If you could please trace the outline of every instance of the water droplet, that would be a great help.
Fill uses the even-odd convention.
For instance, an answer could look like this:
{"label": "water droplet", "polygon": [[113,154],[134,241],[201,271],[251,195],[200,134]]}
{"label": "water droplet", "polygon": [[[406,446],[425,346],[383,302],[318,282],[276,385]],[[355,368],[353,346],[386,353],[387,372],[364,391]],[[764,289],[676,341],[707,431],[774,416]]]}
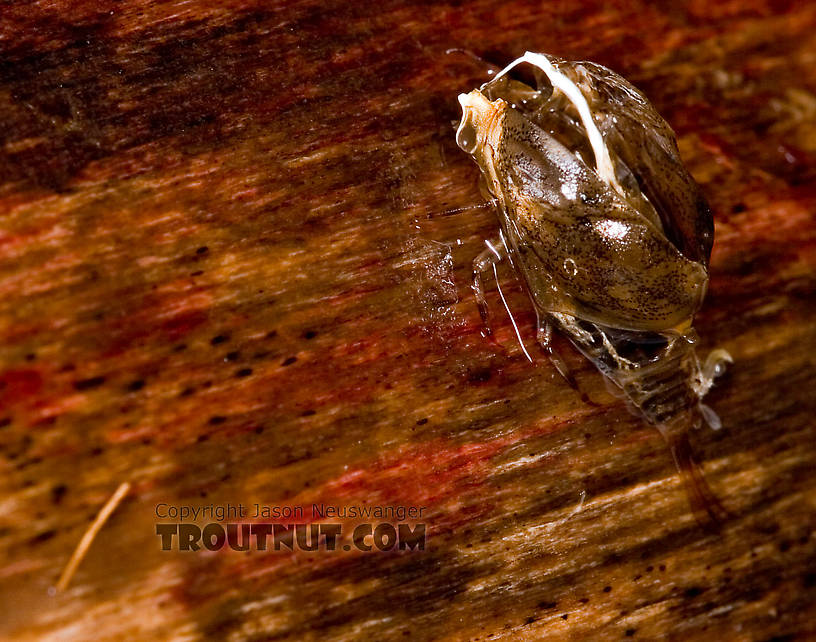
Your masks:
{"label": "water droplet", "polygon": [[568,258],[564,260],[563,267],[564,271],[566,272],[568,276],[575,276],[578,270],[576,262],[572,258]]}

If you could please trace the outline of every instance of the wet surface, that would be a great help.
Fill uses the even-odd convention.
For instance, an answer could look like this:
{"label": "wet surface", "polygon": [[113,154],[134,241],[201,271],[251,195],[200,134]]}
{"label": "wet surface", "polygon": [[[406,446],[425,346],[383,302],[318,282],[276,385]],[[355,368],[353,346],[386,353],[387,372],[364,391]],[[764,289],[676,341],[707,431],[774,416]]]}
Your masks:
{"label": "wet surface", "polygon": [[[0,15],[0,600],[0,634],[6,637],[281,639],[559,639],[576,636],[756,639],[814,635],[816,451],[813,419],[816,168],[816,11],[767,3],[548,7],[522,2],[446,4],[251,3],[79,3],[4,8]],[[562,340],[557,346],[595,406],[585,404],[537,351],[535,366],[524,358],[494,287],[488,286],[496,340],[485,339],[470,286],[470,261],[496,233],[495,215],[482,205],[475,165],[455,145],[456,95],[483,82],[486,69],[469,57],[444,51],[461,46],[501,66],[528,49],[605,64],[638,86],[677,132],[681,154],[712,205],[716,227],[709,292],[695,323],[703,352],[722,345],[736,360],[706,399],[722,418],[723,430],[695,432],[694,447],[713,488],[732,516],[715,535],[697,526],[662,438],[605,391],[600,375]],[[401,504],[427,507],[425,552],[162,552],[154,506],[159,504]],[[47,594],[99,507],[123,480],[134,486],[98,537],[66,594]],[[534,345],[534,313],[520,285],[500,268],[505,295],[528,345]]]}

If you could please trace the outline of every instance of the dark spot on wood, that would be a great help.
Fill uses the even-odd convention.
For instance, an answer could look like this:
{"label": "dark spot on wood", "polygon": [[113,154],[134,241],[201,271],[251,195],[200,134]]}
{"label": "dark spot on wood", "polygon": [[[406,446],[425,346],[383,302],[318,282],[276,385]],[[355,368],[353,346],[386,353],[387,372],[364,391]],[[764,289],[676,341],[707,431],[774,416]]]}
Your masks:
{"label": "dark spot on wood", "polygon": [[192,395],[194,391],[194,389],[190,387],[188,387],[181,391],[179,395],[180,397],[184,397]]}
{"label": "dark spot on wood", "polygon": [[9,426],[12,422],[12,421],[11,417],[6,417],[0,418],[0,428],[3,428]]}
{"label": "dark spot on wood", "polygon": [[428,418],[422,418],[415,423],[420,426],[424,425],[428,423]]}
{"label": "dark spot on wood", "polygon": [[308,340],[310,340],[316,337],[318,333],[317,332],[312,330],[309,330],[303,333],[303,337]]}
{"label": "dark spot on wood", "polygon": [[222,424],[226,421],[226,417],[219,415],[215,415],[210,418],[208,423],[211,425],[218,425]]}
{"label": "dark spot on wood", "polygon": [[192,273],[191,271],[190,276],[194,276],[192,277],[203,275],[204,271],[202,270],[198,270],[193,272]]}
{"label": "dark spot on wood", "polygon": [[627,628],[625,631],[625,636],[627,637],[631,637],[635,635],[636,631],[636,629],[632,628]]}
{"label": "dark spot on wood", "polygon": [[562,614],[561,617],[561,619],[566,620],[568,619],[568,614]]}
{"label": "dark spot on wood", "polygon": [[531,624],[535,622],[536,620],[536,618],[532,616],[526,617],[525,624]]}
{"label": "dark spot on wood", "polygon": [[266,337],[267,339],[271,339],[276,338],[278,334],[276,330],[272,330],[268,332],[267,331]]}
{"label": "dark spot on wood", "polygon": [[96,376],[90,378],[79,380],[74,383],[74,388],[79,391],[83,391],[93,389],[98,387],[105,383],[105,376]]}
{"label": "dark spot on wood", "polygon": [[261,434],[264,432],[265,428],[264,426],[260,425],[254,429],[255,434]]}
{"label": "dark spot on wood", "polygon": [[200,255],[204,254],[208,252],[208,247],[206,246],[201,246],[196,250],[196,254]]}
{"label": "dark spot on wood", "polygon": [[197,442],[200,443],[206,442],[209,438],[209,434],[200,434],[196,439]]}
{"label": "dark spot on wood", "polygon": [[316,414],[316,411],[313,409],[309,409],[301,413],[301,417],[305,417],[312,416]]}
{"label": "dark spot on wood", "polygon": [[229,335],[222,334],[218,334],[220,335],[217,335],[212,338],[210,343],[213,345],[218,345],[223,343],[229,340]]}
{"label": "dark spot on wood", "polygon": [[133,392],[138,391],[144,388],[145,384],[144,380],[135,380],[128,384],[127,389],[128,391]]}
{"label": "dark spot on wood", "polygon": [[15,467],[18,470],[22,470],[30,466],[38,464],[42,462],[42,457],[33,457],[29,459],[21,462]]}
{"label": "dark spot on wood", "polygon": [[288,366],[296,362],[297,358],[293,356],[286,358],[282,363],[283,366]]}
{"label": "dark spot on wood", "polygon": [[224,356],[224,361],[228,362],[237,360],[240,356],[240,352],[238,351],[232,351],[228,353]]}
{"label": "dark spot on wood", "polygon": [[603,590],[604,593],[608,593],[611,592],[612,588],[612,587],[607,585],[607,586],[604,587]]}
{"label": "dark spot on wood", "polygon": [[58,484],[51,488],[51,497],[52,503],[56,505],[60,504],[64,497],[67,492],[67,486],[64,484]]}
{"label": "dark spot on wood", "polygon": [[704,590],[699,587],[693,586],[685,589],[683,593],[684,597],[691,599],[700,595]]}
{"label": "dark spot on wood", "polygon": [[471,383],[484,383],[490,380],[492,376],[492,370],[487,367],[478,367],[468,371],[467,376],[467,380]]}
{"label": "dark spot on wood", "polygon": [[57,531],[54,529],[50,529],[42,532],[36,535],[29,540],[29,543],[33,544],[37,544],[48,540],[52,538],[56,535]]}
{"label": "dark spot on wood", "polygon": [[240,378],[250,376],[253,372],[254,371],[250,368],[243,368],[236,371],[235,376]]}
{"label": "dark spot on wood", "polygon": [[537,604],[539,609],[547,610],[556,608],[557,606],[557,602],[553,601],[542,601]]}

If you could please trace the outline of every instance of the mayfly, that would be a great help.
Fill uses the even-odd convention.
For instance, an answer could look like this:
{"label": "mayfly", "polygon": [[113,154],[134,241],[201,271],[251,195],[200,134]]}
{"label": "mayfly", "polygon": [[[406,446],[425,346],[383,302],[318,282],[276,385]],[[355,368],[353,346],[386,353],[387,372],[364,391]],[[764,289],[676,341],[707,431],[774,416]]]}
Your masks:
{"label": "mayfly", "polygon": [[[613,71],[592,62],[572,62],[528,51],[479,88],[459,96],[463,114],[456,133],[457,146],[472,156],[481,170],[484,185],[495,202],[500,234],[474,262],[474,289],[483,319],[488,320],[481,274],[506,258],[523,283],[538,314],[538,342],[552,357],[551,332],[560,331],[589,359],[635,411],[661,432],[685,481],[692,506],[719,521],[725,513],[708,488],[691,455],[687,432],[705,421],[716,430],[721,420],[702,400],[731,358],[725,350],[715,349],[701,365],[694,348],[698,338],[691,324],[707,290],[709,259],[713,242],[713,221],[710,208],[680,158],[673,131],[639,90]],[[512,79],[507,73],[521,63],[533,65],[537,87]],[[565,376],[561,361],[553,361]]]}

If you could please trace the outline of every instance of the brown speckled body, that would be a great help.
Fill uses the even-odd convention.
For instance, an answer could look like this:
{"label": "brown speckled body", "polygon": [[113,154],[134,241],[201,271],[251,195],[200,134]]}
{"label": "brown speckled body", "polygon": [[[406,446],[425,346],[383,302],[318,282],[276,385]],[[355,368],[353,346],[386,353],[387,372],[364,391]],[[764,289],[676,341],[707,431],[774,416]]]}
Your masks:
{"label": "brown speckled body", "polygon": [[501,133],[496,150],[485,148],[482,164],[493,163],[491,189],[503,205],[499,217],[504,234],[540,314],[559,312],[613,327],[634,330],[668,330],[688,320],[700,304],[708,277],[704,265],[685,258],[670,241],[602,181],[597,174],[553,137],[505,103],[496,124]]}
{"label": "brown speckled body", "polygon": [[[481,88],[459,97],[463,111],[456,142],[477,161],[497,208],[502,240],[490,245],[493,263],[503,258],[499,246],[521,278],[536,308],[541,346],[549,350],[551,328],[559,329],[621,392],[635,412],[657,427],[667,440],[679,470],[687,480],[693,506],[718,518],[716,503],[692,460],[686,432],[706,419],[713,428],[720,428],[719,417],[701,401],[731,356],[717,350],[702,368],[693,347],[697,338],[691,324],[707,290],[709,257],[713,240],[713,216],[693,179],[682,165],[673,132],[640,92],[612,71],[591,63],[570,63],[529,51]],[[542,74],[537,91],[503,74],[520,62],[533,63]],[[474,288],[481,307],[485,307],[480,275],[486,257],[480,257],[474,265]]]}
{"label": "brown speckled body", "polygon": [[[578,62],[555,60],[554,65],[577,84],[588,99],[597,125],[612,152],[630,172],[636,183],[629,185],[629,192],[640,191],[657,213],[665,235],[685,257],[708,266],[713,242],[714,228],[712,212],[699,187],[681,160],[674,132],[641,92],[624,78],[601,65],[586,61]],[[530,116],[534,121],[543,126],[552,110],[540,110]],[[557,107],[569,113],[572,107],[562,100]]]}

